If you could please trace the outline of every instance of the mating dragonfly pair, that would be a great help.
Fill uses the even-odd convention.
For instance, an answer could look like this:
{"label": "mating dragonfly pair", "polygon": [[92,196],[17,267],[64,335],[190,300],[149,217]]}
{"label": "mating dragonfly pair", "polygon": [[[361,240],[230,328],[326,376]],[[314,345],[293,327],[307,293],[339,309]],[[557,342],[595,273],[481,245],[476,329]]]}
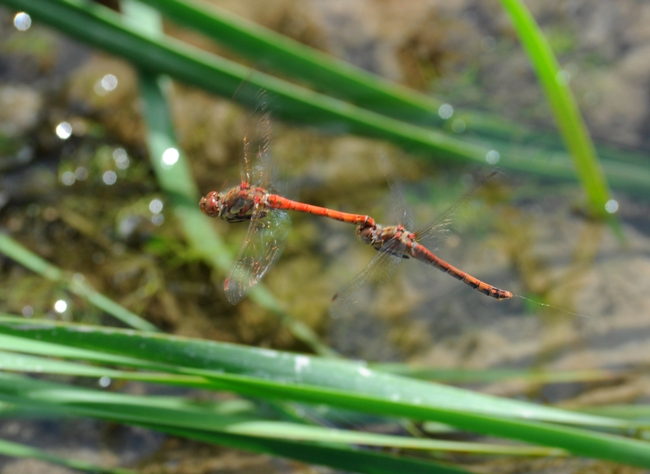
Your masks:
{"label": "mating dragonfly pair", "polygon": [[451,209],[440,219],[415,232],[409,230],[412,226],[412,217],[399,190],[392,183],[394,206],[399,209],[400,219],[399,225],[381,225],[368,215],[352,214],[299,202],[271,193],[273,172],[270,151],[271,120],[269,111],[260,106],[255,132],[245,135],[244,144],[241,184],[223,193],[211,191],[200,200],[201,211],[211,217],[219,217],[231,223],[250,221],[248,232],[244,242],[224,284],[225,295],[230,303],[236,304],[245,296],[249,289],[259,282],[283,251],[291,221],[286,211],[304,212],[337,220],[357,226],[357,235],[361,241],[374,247],[379,252],[360,274],[347,284],[333,297],[329,312],[336,317],[354,313],[354,308],[359,302],[359,295],[380,275],[384,278],[391,274],[402,259],[411,257],[433,266],[461,281],[484,294],[500,300],[513,297],[513,293],[492,286],[464,272],[441,259],[421,243],[439,230],[439,224],[450,213]]}

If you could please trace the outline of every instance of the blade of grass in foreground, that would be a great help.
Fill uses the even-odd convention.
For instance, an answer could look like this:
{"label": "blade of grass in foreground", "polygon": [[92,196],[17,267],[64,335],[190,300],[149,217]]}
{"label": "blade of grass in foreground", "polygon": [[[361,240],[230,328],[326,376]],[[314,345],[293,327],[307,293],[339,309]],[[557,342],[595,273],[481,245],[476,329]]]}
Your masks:
{"label": "blade of grass in foreground", "polygon": [[[406,149],[435,155],[437,159],[462,159],[484,164],[487,158],[500,157],[499,166],[506,169],[573,180],[576,172],[567,154],[555,153],[551,161],[547,153],[532,150],[524,159],[521,155],[506,152],[489,145],[460,140],[443,133],[398,121],[314,92],[261,73],[251,74],[248,68],[192,47],[179,41],[163,36],[152,37],[137,27],[122,21],[120,15],[98,4],[76,0],[0,0],[1,4],[26,11],[36,19],[51,25],[80,40],[129,60],[134,64],[151,72],[168,74],[176,79],[227,98],[232,98],[242,81],[247,80],[254,87],[267,90],[278,101],[272,105],[280,118],[302,125],[320,126],[324,129],[340,133],[346,132],[388,140]],[[631,165],[638,170],[620,177],[621,188],[648,189],[648,173],[645,165]],[[255,96],[250,94],[238,94],[237,101],[248,106],[255,106]],[[618,172],[615,162],[608,171],[616,177]]]}
{"label": "blade of grass in foreground", "polygon": [[[222,411],[220,403],[198,403],[194,398],[129,395],[46,382],[0,372],[0,398],[12,403],[42,409],[58,410],[77,416],[87,416],[125,423],[154,423],[176,427],[268,438],[331,443],[356,444],[430,451],[462,452],[487,454],[537,456],[549,456],[566,455],[565,451],[554,448],[515,446],[437,440],[396,436],[322,427],[265,419],[253,413],[230,413]],[[89,369],[77,364],[82,375],[89,376]],[[68,374],[72,364],[67,362],[63,367]],[[40,358],[32,358],[32,363],[38,364]],[[56,361],[49,365],[55,369]],[[10,358],[2,357],[10,362]]]}
{"label": "blade of grass in foreground", "polygon": [[197,430],[182,429],[154,424],[139,424],[144,427],[174,435],[205,442],[261,453],[285,457],[312,464],[327,466],[349,472],[354,472],[374,474],[393,474],[397,473],[420,474],[471,474],[467,470],[449,465],[397,456],[374,451],[364,450],[354,447],[302,443],[288,440],[259,439],[254,437],[221,433],[213,433]]}
{"label": "blade of grass in foreground", "polygon": [[158,331],[157,327],[93,289],[85,280],[82,275],[69,273],[49,263],[5,234],[0,233],[0,252],[45,278],[59,283],[69,291],[85,299],[90,303],[128,325],[137,329],[145,331]]}
{"label": "blade of grass in foreground", "polygon": [[494,382],[508,380],[515,380],[537,384],[606,381],[624,377],[625,373],[617,373],[613,371],[603,370],[563,371],[555,371],[516,369],[439,369],[434,367],[418,366],[413,366],[406,364],[371,364],[377,370],[418,379],[458,383]]}
{"label": "blade of grass in foreground", "polygon": [[[142,71],[139,74],[140,89],[144,104],[144,116],[147,127],[147,141],[151,162],[159,184],[174,206],[175,215],[181,225],[190,245],[197,250],[204,260],[225,274],[229,270],[232,260],[230,252],[214,229],[209,219],[201,213],[198,206],[199,192],[191,173],[186,157],[176,142],[172,121],[165,96],[165,89],[170,89],[171,83],[162,77]],[[263,285],[258,284],[250,294],[252,300],[278,317],[296,338],[300,340],[318,354],[334,356],[335,352],[320,341],[318,337],[307,325],[293,318],[285,312],[272,294]],[[122,5],[126,15],[131,15],[133,20],[137,19],[144,30],[159,30],[158,14],[150,8],[132,1],[123,1]]]}
{"label": "blade of grass in foreground", "polygon": [[509,15],[521,42],[528,55],[543,89],[561,134],[574,161],[579,178],[587,195],[592,213],[600,217],[608,215],[605,206],[609,198],[607,183],[597,158],[595,149],[574,97],[547,40],[532,16],[521,0],[500,0],[503,7]]}
{"label": "blade of grass in foreground", "polygon": [[479,394],[464,390],[394,376],[371,370],[359,364],[219,343],[180,338],[151,333],[140,335],[135,332],[85,326],[7,318],[1,318],[0,332],[20,337],[60,343],[88,349],[93,348],[123,356],[136,357],[176,366],[179,373],[202,376],[212,381],[215,389],[228,390],[248,396],[326,404],[346,409],[418,420],[434,420],[470,431],[525,441],[536,444],[559,447],[575,454],[646,467],[650,466],[650,447],[648,443],[618,436],[530,420],[537,419],[627,430],[645,426],[622,420],[592,416]]}

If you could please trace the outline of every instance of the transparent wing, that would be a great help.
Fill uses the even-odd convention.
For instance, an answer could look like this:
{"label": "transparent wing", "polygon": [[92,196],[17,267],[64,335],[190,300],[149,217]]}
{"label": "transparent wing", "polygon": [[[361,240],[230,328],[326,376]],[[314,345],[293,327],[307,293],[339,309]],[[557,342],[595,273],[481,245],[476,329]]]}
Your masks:
{"label": "transparent wing", "polygon": [[416,240],[431,250],[435,249],[440,239],[449,233],[449,227],[453,219],[454,215],[462,205],[467,203],[471,197],[475,195],[478,190],[482,188],[491,180],[501,172],[494,171],[487,176],[483,178],[468,191],[441,215],[437,219],[415,232]]}
{"label": "transparent wing", "polygon": [[250,114],[248,118],[247,129],[244,148],[247,152],[247,158],[245,158],[251,170],[250,178],[250,182],[256,186],[260,186],[266,189],[271,185],[274,173],[270,151],[270,147],[272,134],[272,115],[269,106],[269,97],[265,90],[259,90],[256,95],[256,107]]}
{"label": "transparent wing", "polygon": [[391,178],[388,178],[388,181],[391,193],[391,217],[396,220],[394,222],[398,224],[402,224],[407,231],[413,231],[414,219],[411,211],[406,202],[406,199],[402,187],[398,182]]}
{"label": "transparent wing", "polygon": [[225,295],[230,303],[236,304],[245,296],[249,289],[259,282],[279,257],[284,249],[291,222],[288,214],[280,210],[268,210],[260,208],[254,214],[245,240],[224,284]]}
{"label": "transparent wing", "polygon": [[390,207],[390,217],[392,221],[391,224],[402,224],[406,230],[413,231],[414,219],[410,209],[407,205],[402,186],[394,178],[394,174],[390,162],[386,156],[382,155],[380,159],[383,171],[387,178],[390,189],[390,198],[391,202]]}
{"label": "transparent wing", "polygon": [[334,295],[330,304],[330,315],[336,318],[353,316],[363,310],[363,306],[369,304],[377,287],[390,278],[403,258],[405,245],[398,240],[392,238],[380,249],[378,253],[362,271],[345,285]]}

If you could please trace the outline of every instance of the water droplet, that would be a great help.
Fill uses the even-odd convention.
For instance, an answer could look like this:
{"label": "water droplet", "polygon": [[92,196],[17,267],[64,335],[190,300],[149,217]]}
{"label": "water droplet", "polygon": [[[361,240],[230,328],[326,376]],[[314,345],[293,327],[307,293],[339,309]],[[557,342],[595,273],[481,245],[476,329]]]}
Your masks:
{"label": "water droplet", "polygon": [[126,152],[123,148],[116,148],[113,153],[113,157],[116,163],[116,166],[120,169],[126,169],[129,167],[130,161]]}
{"label": "water droplet", "polygon": [[556,78],[556,82],[561,85],[566,85],[570,82],[571,76],[571,75],[567,70],[562,70],[557,73]]}
{"label": "water droplet", "polygon": [[610,199],[605,205],[605,209],[608,213],[612,214],[617,212],[619,208],[619,205],[617,201],[613,199]]}
{"label": "water droplet", "polygon": [[84,275],[80,273],[75,273],[72,277],[72,279],[75,283],[80,284],[84,283],[85,279]]}
{"label": "water droplet", "polygon": [[308,357],[304,356],[295,356],[294,369],[297,374],[301,373],[302,370],[310,365],[310,360]]}
{"label": "water droplet", "polygon": [[22,12],[18,12],[15,16],[13,21],[15,28],[21,31],[25,31],[30,28],[32,22],[31,18],[28,13]]}
{"label": "water droplet", "polygon": [[111,74],[106,74],[101,80],[101,85],[106,91],[110,91],[114,90],[117,86],[118,85],[118,81],[115,75]]}
{"label": "water droplet", "polygon": [[165,219],[163,214],[156,214],[151,217],[151,221],[154,225],[159,226],[163,224]]}
{"label": "water droplet", "polygon": [[358,370],[358,372],[361,376],[366,377],[370,377],[372,374],[371,370],[365,367],[360,367]]}
{"label": "water droplet", "polygon": [[159,199],[156,198],[151,201],[149,205],[149,208],[152,213],[157,214],[161,212],[163,208],[163,202]]}
{"label": "water droplet", "polygon": [[62,300],[57,300],[54,305],[54,310],[58,313],[62,314],[61,313],[65,312],[68,306],[68,305],[66,301],[61,299]]}
{"label": "water droplet", "polygon": [[61,181],[64,185],[69,186],[73,185],[76,180],[76,178],[75,173],[74,173],[70,171],[65,171],[61,176]]}
{"label": "water droplet", "polygon": [[111,170],[109,170],[104,173],[102,177],[104,183],[109,186],[115,184],[116,180],[117,180],[117,176],[115,172]]}
{"label": "water droplet", "polygon": [[163,152],[162,157],[162,164],[163,168],[168,169],[172,167],[178,160],[180,156],[179,151],[174,148],[168,148]]}
{"label": "water droplet", "polygon": [[103,376],[99,379],[98,383],[101,387],[105,388],[109,386],[111,383],[111,378],[107,376]]}
{"label": "water droplet", "polygon": [[60,139],[64,140],[68,139],[71,136],[72,132],[72,127],[70,123],[66,122],[62,122],[57,125],[55,132]]}
{"label": "water droplet", "polygon": [[79,166],[76,170],[75,169],[74,175],[76,179],[82,181],[88,178],[89,174],[87,169],[84,167]]}
{"label": "water droplet", "polygon": [[439,107],[438,112],[440,117],[445,120],[450,118],[453,114],[453,107],[449,104],[444,104]]}
{"label": "water droplet", "polygon": [[495,150],[491,150],[487,152],[486,156],[486,160],[488,164],[494,165],[498,163],[500,159],[500,154]]}
{"label": "water droplet", "polygon": [[459,118],[460,119],[455,119],[452,123],[451,127],[453,132],[459,134],[465,131],[466,127],[466,124],[464,120]]}

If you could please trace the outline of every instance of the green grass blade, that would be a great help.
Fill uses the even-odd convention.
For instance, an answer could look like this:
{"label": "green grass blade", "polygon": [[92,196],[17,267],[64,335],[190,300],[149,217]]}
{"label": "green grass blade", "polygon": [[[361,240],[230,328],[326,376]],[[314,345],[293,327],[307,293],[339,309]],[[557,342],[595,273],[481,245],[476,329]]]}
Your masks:
{"label": "green grass blade", "polygon": [[7,235],[0,233],[0,252],[43,277],[56,282],[60,284],[69,291],[85,299],[90,303],[128,325],[137,329],[145,331],[158,331],[158,328],[149,322],[93,289],[84,279],[66,272],[51,264],[18,243]]}
{"label": "green grass blade", "polygon": [[439,116],[437,111],[442,102],[395,83],[390,82],[376,75],[316,50],[213,5],[202,2],[171,0],[160,2],[156,0],[141,0],[162,13],[169,19],[201,32],[219,43],[263,68],[268,68],[295,79],[313,84],[315,88],[365,109],[403,121],[429,125],[441,125],[445,122]]}
{"label": "green grass blade", "polygon": [[96,473],[117,474],[135,474],[136,471],[119,468],[106,468],[83,461],[65,458],[50,454],[42,450],[21,444],[12,442],[5,440],[0,440],[0,454],[5,456],[36,459],[60,465],[74,469]]}
{"label": "green grass blade", "polygon": [[261,453],[284,457],[308,463],[321,465],[343,470],[347,472],[355,472],[373,474],[393,474],[398,473],[421,474],[470,474],[467,470],[457,467],[431,462],[406,458],[374,451],[367,451],[341,446],[332,446],[309,444],[292,441],[257,438],[253,437],[223,433],[212,433],[203,431],[183,429],[153,424],[142,424],[141,426],[173,435],[180,436],[205,442]]}
{"label": "green grass blade", "polygon": [[[179,221],[189,243],[209,264],[226,274],[232,263],[232,258],[229,250],[214,229],[211,222],[198,209],[199,193],[185,156],[176,142],[172,121],[165,96],[165,92],[171,85],[166,78],[142,71],[139,75],[140,89],[144,104],[144,116],[147,126],[147,141],[151,162],[159,184],[172,203],[175,216]],[[314,332],[302,322],[296,320],[283,311],[280,305],[271,293],[262,285],[257,285],[250,295],[255,302],[277,316],[292,333],[315,352],[322,355],[334,356],[335,352],[322,343]],[[148,7],[140,5],[136,2],[123,1],[123,7],[126,15],[139,20],[143,30],[155,32],[160,27],[156,23],[157,13]],[[164,152],[170,149],[177,150],[177,160],[172,164],[166,164],[163,160]]]}
{"label": "green grass blade", "polygon": [[404,378],[370,370],[360,364],[196,340],[169,337],[161,334],[142,334],[112,329],[44,322],[36,322],[3,318],[0,322],[0,332],[50,342],[63,343],[82,348],[99,348],[107,352],[148,359],[176,366],[185,373],[207,377],[218,387],[250,396],[328,404],[351,410],[423,420],[434,420],[474,432],[489,434],[565,449],[575,454],[642,466],[650,466],[650,445],[644,442],[580,429],[524,420],[542,419],[550,421],[625,429],[644,426],[627,421],[587,415],[479,394],[464,390]]}
{"label": "green grass blade", "polygon": [[521,42],[536,72],[565,143],[574,161],[576,170],[589,201],[591,211],[596,215],[602,217],[606,215],[605,205],[609,198],[609,193],[606,180],[597,158],[594,146],[567,81],[562,79],[561,69],[549,44],[529,11],[521,0],[501,0],[502,5],[509,15]]}
{"label": "green grass blade", "polygon": [[[155,423],[183,428],[188,428],[265,438],[331,443],[357,444],[418,450],[479,453],[497,455],[552,456],[567,455],[562,449],[444,441],[385,435],[261,419],[251,413],[229,413],[222,409],[223,404],[197,403],[195,399],[176,397],[136,396],[43,382],[0,373],[0,397],[14,403],[26,400],[25,404],[41,408],[48,407],[52,409],[59,407],[62,411],[78,416],[89,416],[127,423]],[[82,365],[67,363],[65,367],[66,371],[77,365],[81,376],[92,375]],[[12,362],[7,356],[1,359]]]}
{"label": "green grass blade", "polygon": [[533,369],[528,370],[524,369],[439,369],[434,367],[416,366],[405,364],[392,364],[372,364],[372,367],[378,370],[419,379],[442,381],[449,383],[497,382],[507,380],[517,380],[532,383],[548,384],[552,383],[585,382],[606,381],[622,377],[621,373],[605,370],[559,371],[552,372]]}

